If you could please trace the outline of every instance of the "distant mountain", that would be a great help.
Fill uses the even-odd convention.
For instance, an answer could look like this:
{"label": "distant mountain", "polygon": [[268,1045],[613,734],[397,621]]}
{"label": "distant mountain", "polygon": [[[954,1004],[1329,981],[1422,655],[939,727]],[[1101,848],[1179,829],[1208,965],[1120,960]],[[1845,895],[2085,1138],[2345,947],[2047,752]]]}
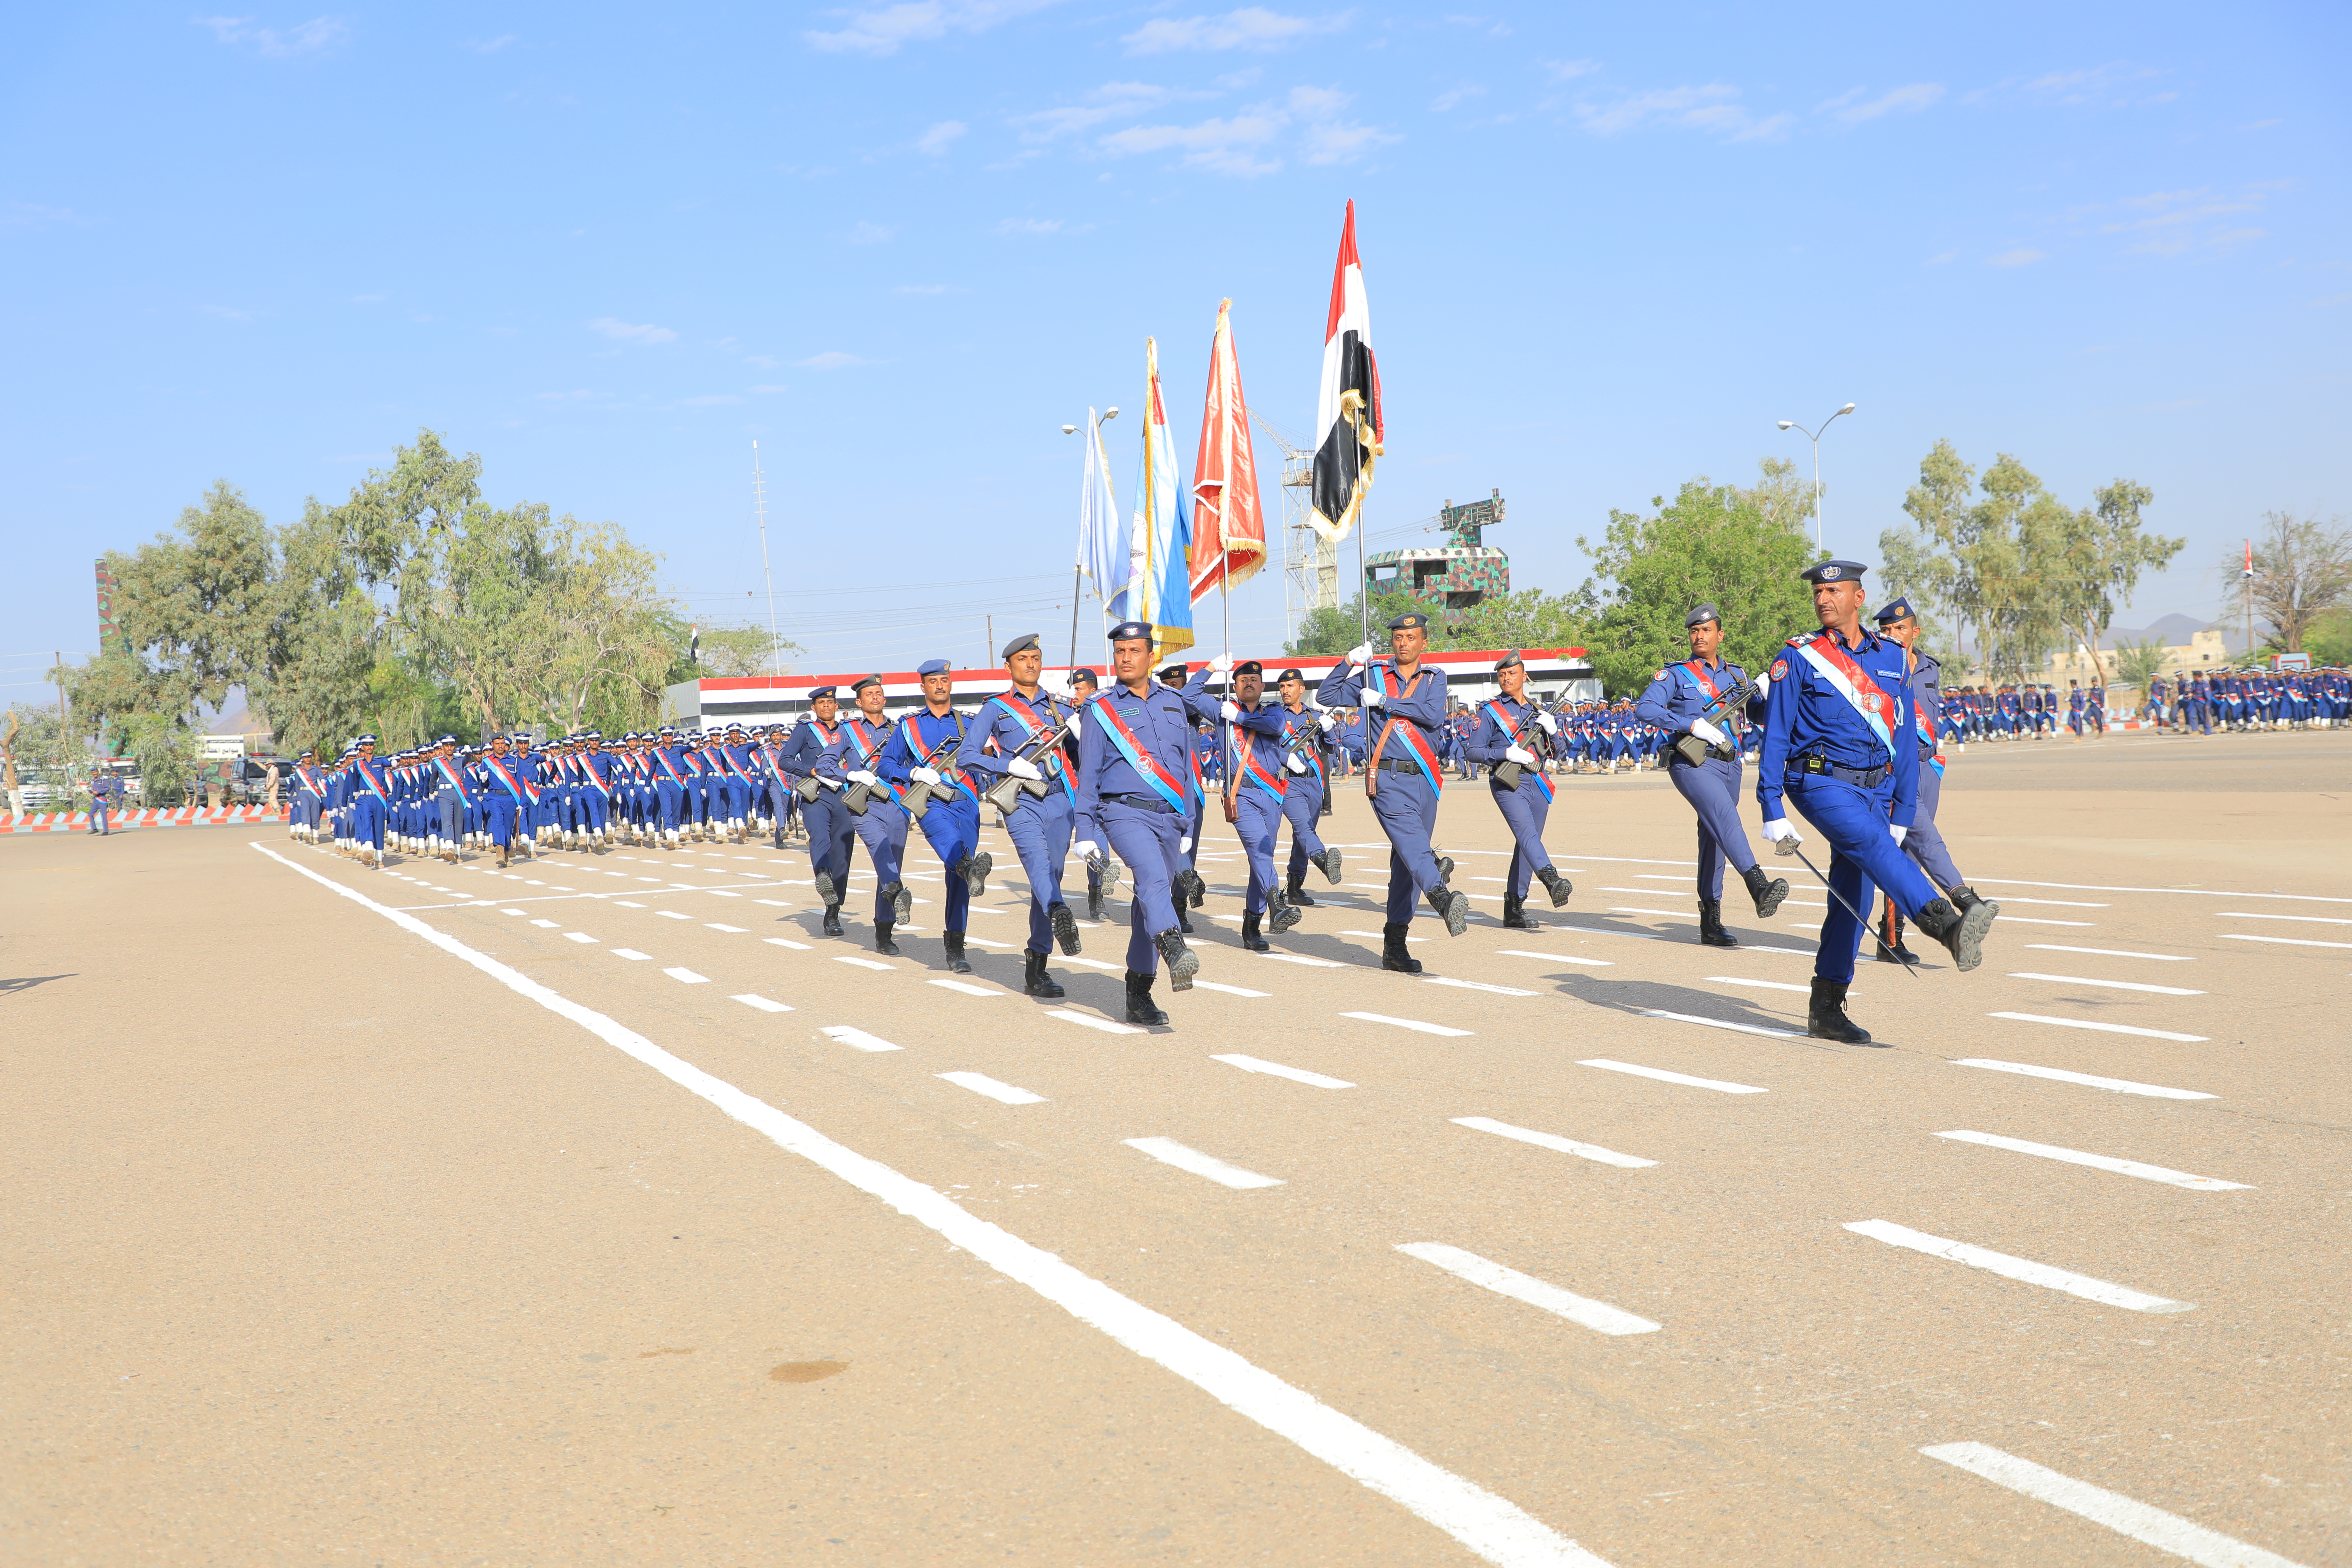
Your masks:
{"label": "distant mountain", "polygon": [[2165,616],[2142,629],[2111,626],[2105,637],[2108,647],[2138,642],[2153,637],[2167,646],[2187,645],[2196,632],[2212,629],[2221,632],[2231,653],[2242,652],[2248,646],[2242,621],[2214,621],[2176,613]]}

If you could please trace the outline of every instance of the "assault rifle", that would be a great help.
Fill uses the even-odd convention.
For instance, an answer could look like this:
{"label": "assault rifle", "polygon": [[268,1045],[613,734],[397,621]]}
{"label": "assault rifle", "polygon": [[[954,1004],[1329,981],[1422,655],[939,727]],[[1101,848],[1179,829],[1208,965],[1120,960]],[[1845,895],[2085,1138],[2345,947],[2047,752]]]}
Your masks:
{"label": "assault rifle", "polygon": [[[983,798],[1007,818],[1018,806],[1023,792],[1040,799],[1048,793],[1049,785],[1044,779],[1024,779],[1007,771],[999,782],[983,794]],[[1033,736],[1015,750],[1012,760],[1028,760],[1056,747],[1070,731],[1078,710],[1075,709],[1052,729]]]}
{"label": "assault rifle", "polygon": [[[1508,758],[1492,767],[1493,781],[1505,790],[1517,790],[1528,766]],[[1543,731],[1538,721],[1533,726],[1548,751],[1552,737],[1550,733]],[[1528,744],[1527,737],[1522,736],[1515,742],[1532,752],[1535,748]],[[1538,704],[1535,710],[1539,714],[1547,711]]]}
{"label": "assault rifle", "polygon": [[[1741,708],[1757,694],[1758,688],[1752,679],[1743,676],[1737,687],[1721,694],[1699,716],[1701,721],[1715,724],[1736,710]],[[1706,759],[1709,749],[1707,743],[1693,733],[1685,732],[1673,742],[1674,748],[1685,761],[1695,765],[1702,764]]]}
{"label": "assault rifle", "polygon": [[[910,780],[900,797],[913,822],[920,823],[934,800],[953,800],[958,793],[943,780],[936,784],[927,784],[919,780]],[[950,747],[960,743],[961,737],[960,733],[951,733],[942,739],[938,747],[924,756],[918,766],[931,768]]]}

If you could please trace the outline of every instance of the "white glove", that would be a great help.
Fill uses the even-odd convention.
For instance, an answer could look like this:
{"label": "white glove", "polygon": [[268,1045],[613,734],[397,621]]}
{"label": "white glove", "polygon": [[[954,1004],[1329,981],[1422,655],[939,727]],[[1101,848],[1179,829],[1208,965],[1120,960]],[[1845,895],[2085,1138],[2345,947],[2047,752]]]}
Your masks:
{"label": "white glove", "polygon": [[1694,720],[1690,727],[1690,733],[1712,744],[1718,745],[1727,744],[1727,737],[1718,727],[1703,719]]}
{"label": "white glove", "polygon": [[1361,667],[1367,662],[1370,652],[1370,644],[1360,644],[1350,649],[1346,657],[1349,664],[1355,667]]}
{"label": "white glove", "polygon": [[1379,687],[1367,685],[1360,693],[1360,705],[1367,710],[1381,706],[1384,700],[1383,694]]}
{"label": "white glove", "polygon": [[873,772],[866,770],[856,770],[847,773],[845,777],[871,785],[877,782],[877,776]]}
{"label": "white glove", "polygon": [[1231,674],[1234,662],[1229,654],[1220,654],[1210,660],[1208,666],[1209,672],[1213,675],[1222,677]]}
{"label": "white glove", "polygon": [[1559,726],[1555,716],[1548,711],[1540,711],[1537,717],[1538,725],[1548,734],[1556,735],[1559,731]]}
{"label": "white glove", "polygon": [[936,770],[927,767],[918,767],[911,770],[910,777],[927,785],[941,783],[940,775]]}
{"label": "white glove", "polygon": [[1908,829],[1902,826],[1890,824],[1890,833],[1894,842],[1899,847],[1903,844],[1906,836]]}
{"label": "white glove", "polygon": [[1189,854],[1192,848],[1192,841],[1190,836],[1180,837],[1180,853]]}
{"label": "white glove", "polygon": [[1222,703],[1220,707],[1221,717],[1229,723],[1238,721],[1243,715],[1243,710],[1234,702],[1228,700]]}
{"label": "white glove", "polygon": [[1073,852],[1078,855],[1083,860],[1093,860],[1098,858],[1101,853],[1100,848],[1097,842],[1091,839],[1079,839],[1073,842],[1071,847]]}
{"label": "white glove", "polygon": [[1081,733],[1083,729],[1082,712],[1074,711],[1069,717],[1069,727],[1071,735],[1075,737]]}
{"label": "white glove", "polygon": [[1335,713],[1327,711],[1320,716],[1318,721],[1320,729],[1328,734],[1337,727],[1339,721]]}
{"label": "white glove", "polygon": [[1025,759],[1016,757],[1009,761],[1006,771],[1017,777],[1033,781],[1042,781],[1043,775],[1035,764]]}
{"label": "white glove", "polygon": [[1766,840],[1775,845],[1777,852],[1783,855],[1793,853],[1801,841],[1801,837],[1787,818],[1767,820],[1761,826]]}
{"label": "white glove", "polygon": [[1506,760],[1526,766],[1537,765],[1538,760],[1534,753],[1520,746],[1514,744],[1506,749]]}
{"label": "white glove", "polygon": [[1294,753],[1287,758],[1285,764],[1286,771],[1295,775],[1305,776],[1309,770],[1303,757]]}
{"label": "white glove", "polygon": [[842,784],[835,780],[818,775],[818,781],[823,787],[837,791],[843,787]]}

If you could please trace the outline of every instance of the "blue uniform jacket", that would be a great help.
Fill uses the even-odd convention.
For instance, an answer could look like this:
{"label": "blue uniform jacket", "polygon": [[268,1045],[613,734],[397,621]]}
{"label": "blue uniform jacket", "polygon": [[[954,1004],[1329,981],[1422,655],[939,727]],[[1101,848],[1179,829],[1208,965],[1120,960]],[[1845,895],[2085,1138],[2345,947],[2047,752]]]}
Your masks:
{"label": "blue uniform jacket", "polygon": [[1820,674],[1793,644],[1785,647],[1769,670],[1769,697],[1757,783],[1757,796],[1765,823],[1785,818],[1784,782],[1790,767],[1816,753],[1838,766],[1859,770],[1890,768],[1894,786],[1892,823],[1907,828],[1915,822],[1919,748],[1911,742],[1914,728],[1913,700],[1904,647],[1863,627],[1859,646],[1847,646],[1848,654],[1895,704],[1891,752],[1853,703]]}
{"label": "blue uniform jacket", "polygon": [[1236,744],[1249,748],[1250,756],[1265,773],[1276,779],[1277,795],[1287,776],[1281,769],[1286,751],[1284,712],[1277,705],[1244,710],[1241,719],[1229,726],[1222,716],[1220,699],[1210,696],[1205,689],[1211,674],[1206,668],[1193,675],[1181,693],[1192,718],[1217,726],[1215,749],[1221,759],[1228,744],[1223,731],[1229,728],[1243,732]]}
{"label": "blue uniform jacket", "polygon": [[1142,752],[1157,759],[1177,783],[1180,795],[1192,791],[1192,745],[1195,731],[1181,692],[1155,684],[1145,697],[1136,697],[1125,685],[1114,682],[1089,703],[1080,735],[1075,837],[1102,842],[1097,805],[1103,796],[1127,795],[1160,799],[1155,787],[1139,773],[1108,736],[1106,726],[1092,710],[1108,706],[1135,737]]}
{"label": "blue uniform jacket", "polygon": [[[1475,711],[1477,722],[1465,743],[1470,761],[1488,767],[1506,761],[1506,751],[1516,743],[1540,760],[1549,753],[1549,738],[1540,727],[1538,716],[1544,711],[1538,704],[1515,701],[1500,694],[1487,702],[1482,702]],[[1508,716],[1518,732],[1516,741],[1496,721],[1489,706],[1499,709]]]}
{"label": "blue uniform jacket", "polygon": [[[1636,702],[1635,713],[1641,720],[1671,735],[1685,734],[1713,701],[1685,662],[1667,666]],[[1718,691],[1729,689],[1748,677],[1742,668],[1719,658],[1706,668]],[[1760,722],[1765,717],[1767,698],[1761,692],[1744,707],[1745,717]],[[1737,723],[1717,723],[1727,733],[1737,732]]]}
{"label": "blue uniform jacket", "polygon": [[1391,716],[1410,721],[1433,758],[1449,710],[1446,673],[1425,663],[1417,668],[1413,679],[1394,694],[1386,692],[1394,672],[1392,660],[1380,659],[1359,670],[1343,664],[1335,665],[1318,688],[1317,701],[1321,707],[1358,708],[1366,680],[1380,680],[1384,698],[1382,706],[1362,711],[1366,727],[1360,745],[1370,748],[1384,728],[1391,732],[1378,760],[1409,761],[1425,764],[1430,760],[1417,752],[1407,734],[1408,724],[1401,723],[1390,730],[1388,721]]}
{"label": "blue uniform jacket", "polygon": [[[1033,736],[1033,731],[1018,714],[1024,713],[1045,731],[1055,728],[1071,710],[1069,704],[1041,689],[1034,702],[1024,699],[1016,689],[1010,689],[984,702],[970,726],[955,758],[956,765],[991,775],[982,788],[1008,771],[1007,763]],[[1065,752],[1058,744],[1029,758],[1046,780],[1058,784],[1066,792],[1069,788]],[[986,749],[992,739],[997,749],[992,752]]]}

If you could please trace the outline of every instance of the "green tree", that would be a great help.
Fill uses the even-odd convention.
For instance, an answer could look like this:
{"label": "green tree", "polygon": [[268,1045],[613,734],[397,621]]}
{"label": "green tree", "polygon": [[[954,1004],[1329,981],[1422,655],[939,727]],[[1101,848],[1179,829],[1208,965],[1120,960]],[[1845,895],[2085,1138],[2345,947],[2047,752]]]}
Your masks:
{"label": "green tree", "polygon": [[2315,666],[2352,667],[2352,610],[2338,608],[2323,613],[2311,621],[2305,630],[2305,650],[2310,654]]}
{"label": "green tree", "polygon": [[719,678],[740,678],[769,674],[782,665],[789,668],[790,657],[803,651],[798,644],[761,625],[703,626],[700,635],[700,660],[703,672]]}
{"label": "green tree", "polygon": [[1725,627],[1724,657],[1758,674],[1769,667],[1786,637],[1814,626],[1808,590],[1797,574],[1818,556],[1805,532],[1807,489],[1788,461],[1766,458],[1754,487],[1718,485],[1703,476],[1685,481],[1672,502],[1654,496],[1652,516],[1612,510],[1601,545],[1578,539],[1596,567],[1580,597],[1595,611],[1588,641],[1596,671],[1611,697],[1642,691],[1666,664],[1687,656],[1685,622],[1689,610],[1703,602],[1716,605]]}
{"label": "green tree", "polygon": [[121,719],[139,713],[186,714],[199,701],[217,709],[245,675],[248,647],[267,609],[274,563],[267,522],[225,479],[208,489],[201,505],[184,508],[175,528],[132,552],[109,552],[103,559],[117,581],[113,610],[121,635],[68,681],[75,710],[90,719]]}
{"label": "green tree", "polygon": [[2167,646],[2158,637],[2117,644],[2115,664],[2117,683],[2145,691],[2153,680],[2162,674],[2168,660]]}
{"label": "green tree", "polygon": [[141,805],[157,808],[182,800],[194,805],[193,787],[205,763],[201,738],[177,716],[148,711],[132,714],[121,721],[116,744],[119,753],[133,761],[141,784]]}
{"label": "green tree", "polygon": [[1581,592],[1557,594],[1531,588],[1487,597],[1471,607],[1449,632],[1448,646],[1481,649],[1553,649],[1586,646],[1594,610],[1588,595]]}
{"label": "green tree", "polygon": [[54,704],[13,704],[0,722],[0,783],[16,791],[49,791],[47,797],[24,803],[27,811],[64,811],[87,806],[87,781],[100,754],[91,747],[84,726],[63,716]]}
{"label": "green tree", "polygon": [[1301,620],[1298,636],[1285,647],[1287,658],[1340,656],[1369,638],[1376,648],[1386,647],[1385,623],[1398,616],[1416,609],[1426,611],[1428,606],[1415,602],[1408,591],[1373,591],[1367,605],[1361,594],[1338,607],[1320,607],[1308,611]]}
{"label": "green tree", "polygon": [[[2250,585],[2252,614],[2268,625],[2264,644],[2274,650],[2305,652],[2312,624],[2352,597],[2352,535],[2337,522],[2284,511],[2265,512],[2263,531],[2251,542],[2254,574]],[[2219,570],[2231,589],[2246,592],[2243,554],[2232,551],[2224,557]]]}

